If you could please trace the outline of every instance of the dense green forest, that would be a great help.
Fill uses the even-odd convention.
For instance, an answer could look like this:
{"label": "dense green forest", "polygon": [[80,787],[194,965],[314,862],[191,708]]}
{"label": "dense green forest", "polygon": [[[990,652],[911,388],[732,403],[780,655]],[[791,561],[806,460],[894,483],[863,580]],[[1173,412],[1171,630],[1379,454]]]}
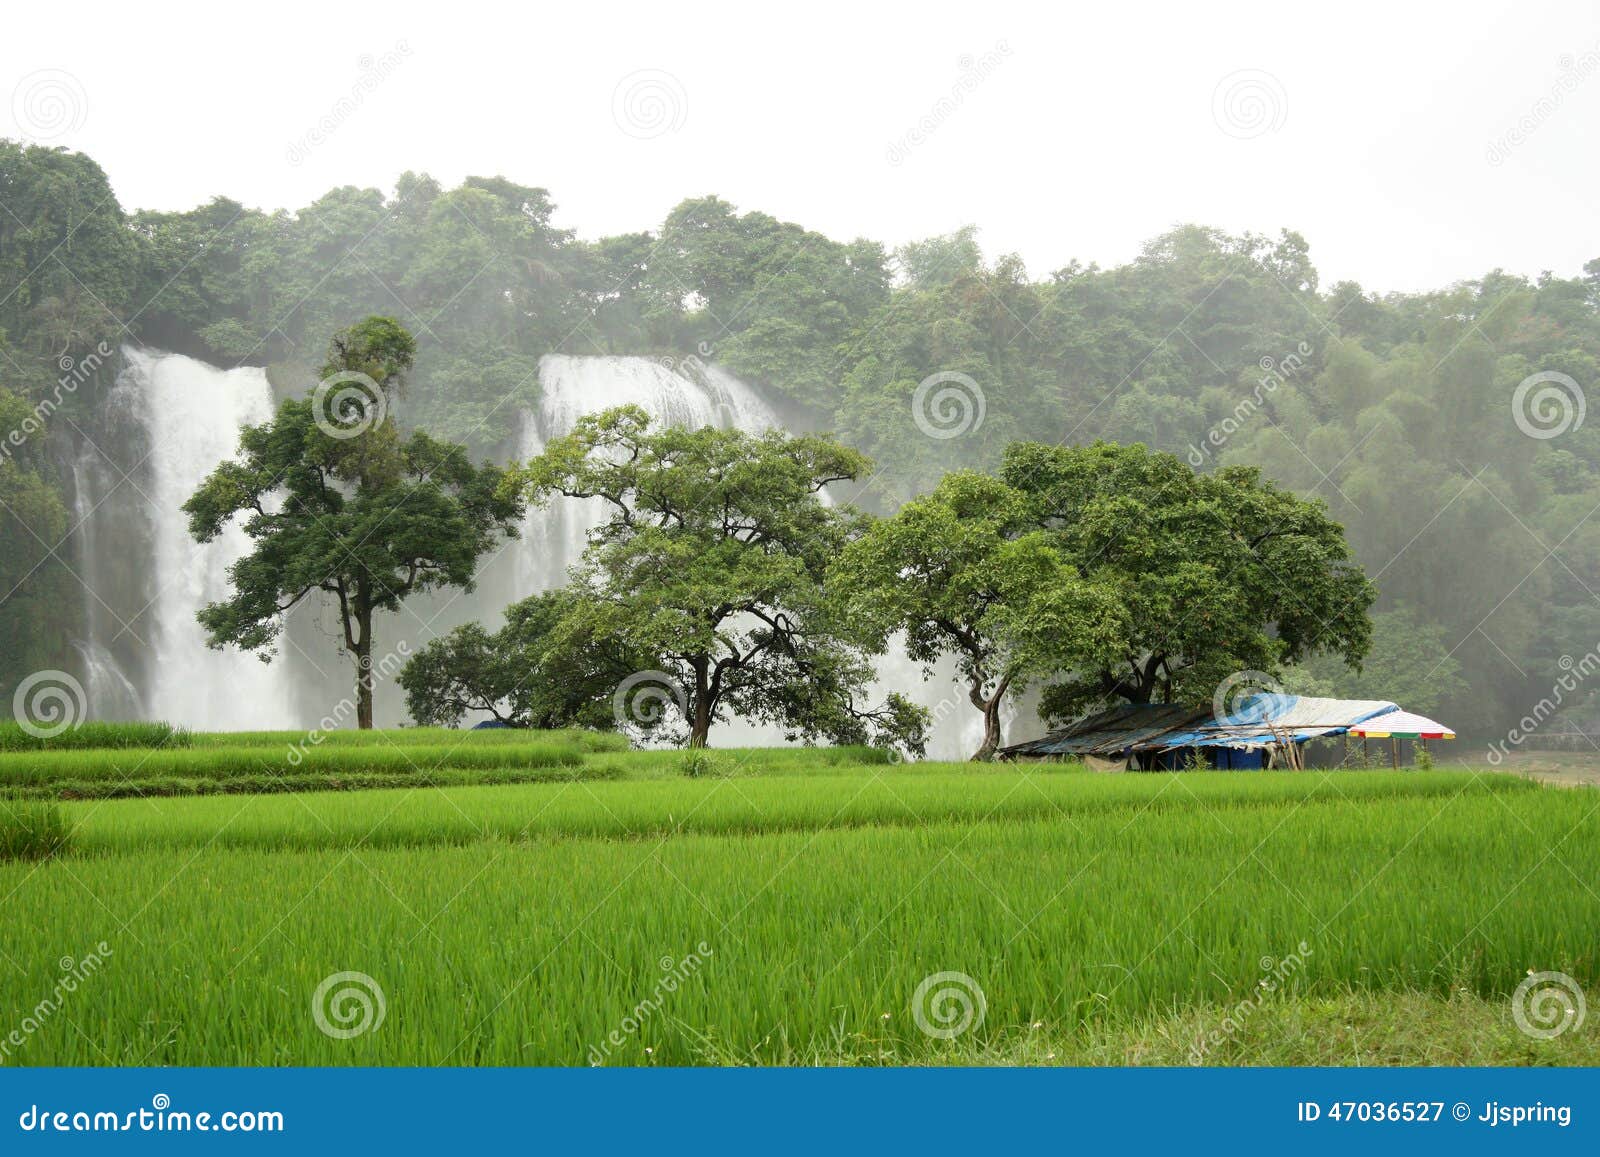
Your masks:
{"label": "dense green forest", "polygon": [[[1350,282],[1321,285],[1305,240],[1182,226],[1153,239],[1131,263],[1111,268],[1075,263],[1041,275],[1011,256],[985,257],[973,228],[893,250],[870,240],[839,241],[708,196],[682,201],[654,232],[587,240],[557,226],[550,194],[499,178],[472,178],[450,190],[423,174],[403,174],[392,193],[344,186],[297,211],[262,212],[223,198],[184,213],[127,212],[93,159],[63,150],[0,142],[0,631],[0,692],[39,667],[64,664],[85,601],[61,542],[72,522],[67,464],[114,375],[118,343],[133,340],[224,365],[261,364],[283,394],[313,381],[327,334],[375,312],[400,318],[418,337],[418,355],[400,418],[485,455],[506,455],[519,412],[538,397],[537,360],[549,352],[696,358],[723,364],[759,388],[796,428],[831,430],[877,463],[853,501],[885,514],[961,465],[993,470],[1009,442],[1145,442],[1205,468],[1254,463],[1282,484],[1325,501],[1379,589],[1372,653],[1361,675],[1321,661],[1301,673],[1302,687],[1391,698],[1489,738],[1517,722],[1600,642],[1600,522],[1600,432],[1573,413],[1531,436],[1512,405],[1518,385],[1534,373],[1565,374],[1585,388],[1600,378],[1600,260],[1575,279],[1496,272],[1430,293],[1375,295]],[[937,373],[977,388],[953,426],[930,433],[918,386]],[[1562,695],[1570,722],[1585,719],[1582,688]],[[1090,233],[1094,223],[1062,220],[1062,231]]]}

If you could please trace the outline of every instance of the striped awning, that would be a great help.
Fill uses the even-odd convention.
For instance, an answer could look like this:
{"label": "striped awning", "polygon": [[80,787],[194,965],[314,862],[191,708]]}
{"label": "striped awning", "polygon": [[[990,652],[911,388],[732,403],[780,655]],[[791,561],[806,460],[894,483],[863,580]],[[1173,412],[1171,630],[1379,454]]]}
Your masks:
{"label": "striped awning", "polygon": [[1423,716],[1400,710],[1396,710],[1375,717],[1350,727],[1348,733],[1353,736],[1367,738],[1427,739],[1454,739],[1456,734],[1442,724]]}

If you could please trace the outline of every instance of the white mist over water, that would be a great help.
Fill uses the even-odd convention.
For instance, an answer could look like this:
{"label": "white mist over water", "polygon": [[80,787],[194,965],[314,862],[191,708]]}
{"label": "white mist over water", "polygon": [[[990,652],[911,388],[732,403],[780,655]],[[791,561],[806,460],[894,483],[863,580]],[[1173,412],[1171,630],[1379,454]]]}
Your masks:
{"label": "white mist over water", "polygon": [[148,476],[141,484],[151,528],[153,598],[142,630],[151,652],[142,704],[149,717],[192,728],[227,730],[292,726],[290,671],[283,655],[269,664],[235,648],[209,649],[195,613],[204,605],[229,597],[228,566],[248,552],[249,540],[235,523],[211,543],[199,544],[191,536],[182,506],[219,462],[236,455],[241,427],[271,419],[274,399],[264,371],[250,367],[224,371],[188,357],[123,348],[124,368],[115,389],[130,391],[132,405],[149,438]]}

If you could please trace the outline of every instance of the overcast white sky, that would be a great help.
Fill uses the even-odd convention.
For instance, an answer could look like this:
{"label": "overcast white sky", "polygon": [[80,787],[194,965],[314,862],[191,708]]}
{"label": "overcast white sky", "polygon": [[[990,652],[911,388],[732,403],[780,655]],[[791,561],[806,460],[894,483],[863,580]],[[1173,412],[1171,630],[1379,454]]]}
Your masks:
{"label": "overcast white sky", "polygon": [[[264,208],[301,206],[336,184],[391,186],[408,167],[452,184],[469,174],[497,174],[550,189],[561,223],[586,236],[653,228],[682,197],[711,193],[842,238],[864,235],[893,244],[975,223],[987,252],[1018,251],[1039,277],[1074,257],[1109,264],[1129,260],[1144,240],[1183,220],[1268,232],[1290,226],[1307,236],[1325,285],[1349,276],[1376,290],[1432,288],[1494,268],[1571,275],[1600,252],[1595,124],[1600,124],[1600,12],[1593,3],[1252,5],[822,4],[452,4],[88,5],[63,1],[8,9],[0,65],[0,131],[85,150],[105,167],[125,208],[187,208],[221,193]],[[320,144],[307,136],[327,117],[332,127]],[[333,110],[356,90],[360,102],[344,116]],[[906,138],[927,117],[920,144]]]}

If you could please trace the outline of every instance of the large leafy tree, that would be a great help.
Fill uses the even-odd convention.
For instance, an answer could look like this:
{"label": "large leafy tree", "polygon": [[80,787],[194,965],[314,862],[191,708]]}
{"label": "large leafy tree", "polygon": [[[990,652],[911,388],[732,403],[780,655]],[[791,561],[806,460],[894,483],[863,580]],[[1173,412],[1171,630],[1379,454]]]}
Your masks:
{"label": "large leafy tree", "polygon": [[590,638],[581,632],[582,617],[574,614],[584,595],[560,589],[535,595],[507,607],[505,626],[491,633],[476,623],[465,624],[426,645],[408,663],[399,677],[412,718],[421,725],[456,726],[468,712],[482,712],[507,725],[548,729],[575,726],[607,729],[615,725],[611,698],[616,687],[640,667],[625,638]]}
{"label": "large leafy tree", "polygon": [[415,341],[393,318],[371,317],[333,337],[321,385],[309,397],[282,402],[273,421],[242,431],[239,459],[220,464],[185,505],[192,532],[200,542],[213,540],[238,515],[255,548],[231,568],[234,596],[204,608],[198,616],[213,646],[234,645],[271,654],[285,613],[312,595],[332,596],[341,617],[344,650],[355,664],[358,726],[372,727],[374,615],[395,610],[413,593],[451,586],[472,589],[478,559],[502,534],[514,535],[523,504],[513,491],[500,491],[501,469],[473,464],[464,447],[436,440],[420,430],[403,439],[387,412],[413,361]]}
{"label": "large leafy tree", "polygon": [[[557,227],[549,195],[496,178],[469,178],[453,189],[421,173],[401,174],[392,191],[344,186],[300,207],[264,213],[223,197],[189,211],[124,214],[94,161],[64,149],[0,142],[0,387],[31,405],[52,394],[63,364],[123,335],[220,364],[263,364],[278,388],[315,377],[321,338],[354,317],[404,307],[429,338],[410,377],[407,421],[483,453],[505,452],[515,413],[535,401],[538,359],[547,352],[684,355],[697,349],[754,382],[770,400],[797,403],[879,464],[872,491],[856,500],[892,509],[956,466],[995,468],[1006,444],[1020,437],[1077,444],[1101,437],[1205,458],[1205,468],[1244,463],[1296,493],[1323,496],[1360,560],[1383,579],[1382,611],[1409,606],[1422,629],[1441,631],[1468,687],[1440,707],[1491,732],[1516,722],[1562,673],[1557,661],[1589,627],[1600,535],[1600,421],[1571,422],[1556,438],[1529,438],[1512,418],[1517,385],[1539,371],[1569,375],[1580,394],[1600,381],[1600,261],[1571,276],[1522,277],[1497,270],[1438,291],[1377,295],[1352,282],[1323,285],[1300,235],[1235,235],[1187,224],[1151,241],[1132,262],[1103,268],[1078,262],[1030,274],[1011,258],[986,261],[971,230],[906,246],[892,263],[872,241],[843,242],[707,197],[684,202],[653,232],[581,242]],[[92,442],[125,466],[143,451],[123,444],[107,396],[115,358],[66,400],[38,454],[10,479],[0,552],[26,557],[52,524],[45,509],[73,509],[69,463]],[[84,633],[71,550],[58,548],[0,608],[0,633],[53,665],[71,665],[65,642]],[[966,374],[983,394],[984,413],[928,433],[913,407],[920,385],[936,372]],[[24,662],[2,653],[0,670]]]}
{"label": "large leafy tree", "polygon": [[1349,670],[1333,655],[1320,655],[1293,674],[1325,689],[1322,693],[1346,697],[1393,700],[1406,709],[1421,713],[1434,713],[1466,691],[1459,663],[1450,652],[1451,642],[1441,629],[1420,619],[1408,606],[1398,606],[1394,610],[1373,615],[1373,645],[1359,672]]}
{"label": "large leafy tree", "polygon": [[859,477],[869,468],[865,457],[822,436],[759,435],[715,428],[653,430],[643,409],[625,406],[588,416],[509,479],[507,488],[542,504],[558,497],[599,500],[607,510],[572,578],[573,589],[583,593],[568,627],[593,640],[624,640],[646,665],[626,687],[654,698],[645,708],[625,707],[633,723],[654,724],[662,707],[674,704],[687,724],[690,745],[705,746],[714,723],[731,715],[780,724],[796,737],[856,741],[869,737],[920,748],[926,715],[897,694],[873,710],[858,702],[873,674],[863,642],[831,609],[824,595],[825,569],[863,525],[863,516],[822,500],[828,484]]}
{"label": "large leafy tree", "polygon": [[953,658],[972,704],[984,717],[984,737],[972,759],[991,759],[1002,742],[1001,708],[1008,694],[1019,694],[1033,679],[1050,672],[1050,661],[1068,637],[1074,655],[1109,653],[1125,630],[1116,601],[1103,595],[1063,562],[1045,531],[1024,532],[1027,506],[1023,495],[993,476],[964,471],[947,474],[932,493],[907,503],[892,517],[880,520],[845,550],[829,579],[853,619],[902,636],[909,656],[931,673],[941,658]]}
{"label": "large leafy tree", "polygon": [[1046,713],[1058,719],[1109,701],[1206,702],[1224,677],[1244,669],[1271,674],[1314,653],[1328,652],[1358,666],[1371,644],[1369,612],[1377,590],[1353,560],[1341,527],[1318,501],[1302,499],[1263,479],[1258,469],[1235,466],[1200,475],[1173,455],[1099,442],[1080,448],[1021,443],[1008,448],[1000,476],[1025,497],[1027,522],[1045,532],[1076,575],[1115,598],[1126,633],[1109,661],[1104,650],[1084,653],[1071,635],[1063,635],[1055,665],[1065,674],[1044,693]]}

